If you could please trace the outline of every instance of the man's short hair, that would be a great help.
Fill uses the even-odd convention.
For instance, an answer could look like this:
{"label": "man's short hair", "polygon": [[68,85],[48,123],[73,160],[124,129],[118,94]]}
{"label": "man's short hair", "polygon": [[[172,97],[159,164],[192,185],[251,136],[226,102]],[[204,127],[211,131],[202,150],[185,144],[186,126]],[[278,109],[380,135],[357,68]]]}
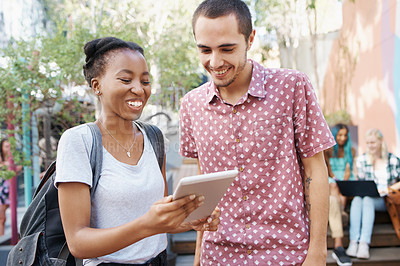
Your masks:
{"label": "man's short hair", "polygon": [[193,33],[195,36],[195,24],[200,16],[213,19],[216,18],[232,14],[236,16],[239,28],[239,32],[245,36],[247,42],[252,32],[252,20],[250,11],[247,5],[243,1],[239,0],[205,0],[198,6],[194,13],[192,19],[192,23]]}

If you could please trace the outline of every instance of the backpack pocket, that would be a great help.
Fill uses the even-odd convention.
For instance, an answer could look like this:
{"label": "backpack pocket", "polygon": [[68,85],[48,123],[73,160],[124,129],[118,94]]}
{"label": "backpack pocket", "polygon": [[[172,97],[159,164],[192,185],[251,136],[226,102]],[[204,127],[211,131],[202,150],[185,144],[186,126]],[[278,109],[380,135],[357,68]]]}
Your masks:
{"label": "backpack pocket", "polygon": [[55,258],[49,259],[48,252],[45,244],[45,240],[42,232],[37,232],[37,233],[24,237],[15,245],[9,253],[7,260],[7,266],[13,266],[17,265],[26,266],[47,266],[51,265],[58,266],[65,266],[67,261],[60,259]]}
{"label": "backpack pocket", "polygon": [[9,253],[7,260],[7,266],[13,266],[18,265],[29,266],[33,265],[35,261],[39,238],[42,233],[39,232],[34,234],[24,237],[13,247]]}

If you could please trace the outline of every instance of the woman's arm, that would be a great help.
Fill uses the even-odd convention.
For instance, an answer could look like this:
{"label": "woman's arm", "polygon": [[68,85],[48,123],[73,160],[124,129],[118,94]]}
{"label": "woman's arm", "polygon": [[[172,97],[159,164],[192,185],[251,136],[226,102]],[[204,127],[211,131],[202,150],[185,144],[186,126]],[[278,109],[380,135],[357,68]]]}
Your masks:
{"label": "woman's arm", "polygon": [[328,172],[328,176],[332,178],[335,178],[335,175],[334,175],[332,170],[331,167],[329,159],[333,156],[332,155],[333,148],[330,148],[324,151],[324,158],[327,168]]}
{"label": "woman's arm", "polygon": [[161,233],[165,233],[176,229],[184,220],[197,206],[194,196],[188,196],[179,200],[172,201],[172,197],[166,197],[153,204],[148,212],[142,216],[130,222],[120,226],[111,228],[103,229],[90,228],[90,219],[91,203],[89,186],[83,183],[73,182],[68,183],[59,183],[58,189],[60,212],[64,230],[70,251],[76,258],[90,258],[107,255],[130,245],[146,237]]}

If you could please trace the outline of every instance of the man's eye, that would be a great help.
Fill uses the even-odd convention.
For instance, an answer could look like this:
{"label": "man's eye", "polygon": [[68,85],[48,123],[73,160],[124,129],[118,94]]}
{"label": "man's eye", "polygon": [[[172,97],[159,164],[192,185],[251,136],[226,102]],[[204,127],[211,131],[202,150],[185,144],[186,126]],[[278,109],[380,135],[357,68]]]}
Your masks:
{"label": "man's eye", "polygon": [[201,53],[209,53],[212,51],[208,49],[203,49],[199,51],[201,51]]}
{"label": "man's eye", "polygon": [[125,83],[129,83],[132,81],[128,79],[124,79],[120,78],[118,79]]}
{"label": "man's eye", "polygon": [[224,52],[231,52],[235,49],[231,48],[233,49],[223,49]]}

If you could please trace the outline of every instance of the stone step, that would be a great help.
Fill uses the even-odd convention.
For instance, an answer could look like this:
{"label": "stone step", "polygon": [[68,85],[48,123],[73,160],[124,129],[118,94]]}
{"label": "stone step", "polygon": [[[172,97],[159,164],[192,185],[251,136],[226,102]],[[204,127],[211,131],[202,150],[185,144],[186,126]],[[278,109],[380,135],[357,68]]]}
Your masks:
{"label": "stone step", "polygon": [[[175,266],[193,266],[194,260],[194,255],[192,254],[189,254],[185,255],[179,255],[176,260]],[[173,266],[175,265],[171,265],[169,266]]]}
{"label": "stone step", "polygon": [[[354,266],[360,265],[359,266],[363,265],[372,266],[400,266],[400,247],[392,247],[390,248],[370,248],[370,254],[371,256],[369,260],[364,260],[353,258],[351,258]],[[184,255],[178,255],[176,261],[175,266],[193,266],[194,256],[193,254],[186,254]],[[328,252],[327,261],[326,266],[332,266],[337,265],[335,260],[332,257],[332,251],[331,248]]]}
{"label": "stone step", "polygon": [[[353,266],[363,265],[374,266],[400,266],[400,247],[376,247],[374,248],[370,248],[370,259],[366,260],[362,259],[352,258]],[[328,252],[327,261],[326,265],[329,266],[337,265],[335,260],[332,257],[332,251],[331,248]]]}
{"label": "stone step", "polygon": [[196,245],[197,232],[192,230],[190,231],[189,231],[177,234],[172,234],[170,235],[171,239],[171,251],[178,254],[194,254]]}
{"label": "stone step", "polygon": [[[398,239],[393,227],[391,223],[386,223],[384,224],[375,224],[373,230],[371,241],[371,247],[393,247],[400,246],[400,240]],[[348,246],[349,240],[349,232],[347,228],[344,231],[343,244],[346,248]],[[328,229],[328,235],[327,242],[328,248],[334,248],[334,241],[331,237],[330,231]]]}
{"label": "stone step", "polygon": [[[397,237],[393,228],[392,224],[385,223],[387,224],[376,224],[375,223],[371,240],[371,247],[400,247],[400,241]],[[171,236],[171,241],[172,245],[171,248],[173,252],[180,254],[193,254],[195,249],[196,235],[196,231],[189,231],[184,233],[176,234]],[[348,246],[349,238],[349,234],[348,230],[345,230],[344,233],[343,243],[346,248]],[[334,243],[331,237],[328,229],[328,236],[327,240],[328,248],[331,249],[334,247]]]}

